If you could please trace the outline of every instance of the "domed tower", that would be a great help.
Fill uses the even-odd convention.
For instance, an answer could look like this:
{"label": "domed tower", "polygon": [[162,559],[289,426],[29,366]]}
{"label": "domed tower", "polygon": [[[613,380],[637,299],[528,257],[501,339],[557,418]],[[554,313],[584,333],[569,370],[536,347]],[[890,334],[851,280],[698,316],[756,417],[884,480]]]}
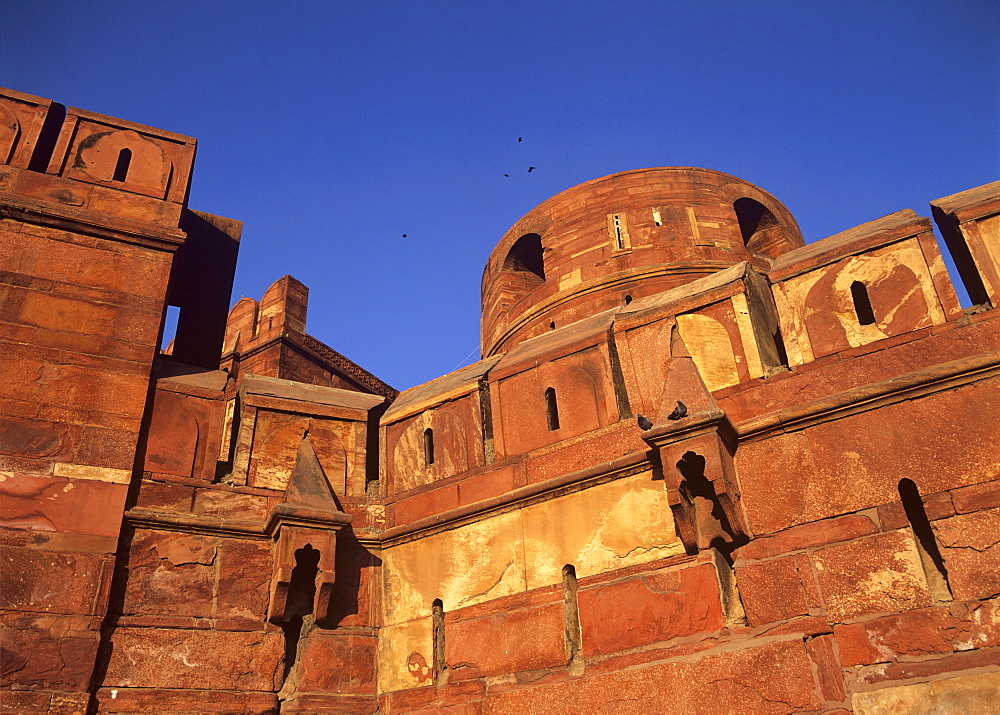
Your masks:
{"label": "domed tower", "polygon": [[549,199],[524,216],[505,235],[489,257],[482,281],[482,346],[484,358],[507,350],[528,338],[630,302],[634,298],[655,294],[745,261],[766,271],[777,256],[805,244],[792,214],[770,194],[752,184],[720,172],[697,168],[667,167],[623,172],[583,183]]}

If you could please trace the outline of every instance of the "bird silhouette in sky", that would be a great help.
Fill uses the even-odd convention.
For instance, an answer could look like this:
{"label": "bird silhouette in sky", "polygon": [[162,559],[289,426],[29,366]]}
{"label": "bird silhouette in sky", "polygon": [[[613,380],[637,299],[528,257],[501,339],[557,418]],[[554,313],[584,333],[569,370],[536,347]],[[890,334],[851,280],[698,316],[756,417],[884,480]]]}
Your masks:
{"label": "bird silhouette in sky", "polygon": [[522,137],[518,137],[517,141],[520,142],[522,142]]}
{"label": "bird silhouette in sky", "polygon": [[402,237],[405,238],[407,237],[407,234],[403,233],[405,234],[402,234]]}
{"label": "bird silhouette in sky", "polygon": [[528,171],[528,173],[532,172],[536,167],[533,166],[529,166]]}

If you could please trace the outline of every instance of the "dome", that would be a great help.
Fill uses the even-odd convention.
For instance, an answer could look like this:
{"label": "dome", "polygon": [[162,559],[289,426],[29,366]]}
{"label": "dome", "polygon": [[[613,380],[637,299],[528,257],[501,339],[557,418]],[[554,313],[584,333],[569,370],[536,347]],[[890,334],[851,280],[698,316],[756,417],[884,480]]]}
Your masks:
{"label": "dome", "polygon": [[669,167],[626,171],[586,182],[552,197],[524,216],[504,235],[487,262],[482,281],[482,344],[484,357],[506,351],[523,340],[630,302],[634,298],[662,292],[747,260],[764,271],[781,254],[805,244],[793,215],[775,198],[755,185],[724,173],[697,168]]}

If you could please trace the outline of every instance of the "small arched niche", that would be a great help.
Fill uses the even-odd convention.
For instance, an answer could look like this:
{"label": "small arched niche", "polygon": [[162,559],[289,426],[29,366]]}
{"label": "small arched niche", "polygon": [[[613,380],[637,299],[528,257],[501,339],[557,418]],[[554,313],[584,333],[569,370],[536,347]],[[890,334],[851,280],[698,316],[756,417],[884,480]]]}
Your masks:
{"label": "small arched niche", "polygon": [[539,281],[545,281],[543,250],[540,234],[535,233],[529,233],[520,237],[511,247],[506,256],[502,267],[505,272],[513,272],[527,274]]}
{"label": "small arched niche", "polygon": [[754,253],[776,258],[787,249],[784,233],[780,224],[772,212],[764,205],[753,199],[745,197],[732,202],[738,221],[744,244],[748,250]]}

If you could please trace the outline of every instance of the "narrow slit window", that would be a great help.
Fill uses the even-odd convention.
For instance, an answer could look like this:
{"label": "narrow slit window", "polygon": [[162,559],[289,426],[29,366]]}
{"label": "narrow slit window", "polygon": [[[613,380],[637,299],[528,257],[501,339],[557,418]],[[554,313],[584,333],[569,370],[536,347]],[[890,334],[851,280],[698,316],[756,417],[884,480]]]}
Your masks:
{"label": "narrow slit window", "polygon": [[425,462],[427,466],[433,465],[435,457],[434,452],[434,447],[433,428],[425,428],[423,435],[423,443]]}
{"label": "narrow slit window", "polygon": [[127,176],[132,158],[132,154],[131,150],[127,148],[122,148],[119,153],[113,176],[114,181],[124,182]]}
{"label": "narrow slit window", "polygon": [[608,230],[611,239],[612,251],[624,251],[631,248],[626,215],[622,213],[607,214]]}
{"label": "narrow slit window", "polygon": [[854,281],[850,288],[857,318],[860,325],[870,325],[875,323],[876,321],[872,305],[865,284],[859,281]]}
{"label": "narrow slit window", "polygon": [[946,567],[924,507],[919,490],[914,481],[904,478],[898,483],[898,489],[903,508],[912,531],[928,585],[930,596],[937,603],[944,603],[952,600]]}
{"label": "narrow slit window", "polygon": [[570,674],[575,676],[582,675],[584,667],[582,648],[582,633],[579,614],[577,574],[574,565],[567,564],[562,568],[563,584],[564,645],[567,663]]}
{"label": "narrow slit window", "polygon": [[560,428],[557,400],[554,388],[548,387],[544,393],[547,421],[548,427],[550,431],[554,431]]}
{"label": "narrow slit window", "polygon": [[633,298],[631,295],[626,295],[624,299],[624,305],[628,305],[632,302]]}
{"label": "narrow slit window", "polygon": [[432,604],[433,671],[435,684],[443,684],[447,668],[445,657],[445,614],[442,599],[435,599]]}

